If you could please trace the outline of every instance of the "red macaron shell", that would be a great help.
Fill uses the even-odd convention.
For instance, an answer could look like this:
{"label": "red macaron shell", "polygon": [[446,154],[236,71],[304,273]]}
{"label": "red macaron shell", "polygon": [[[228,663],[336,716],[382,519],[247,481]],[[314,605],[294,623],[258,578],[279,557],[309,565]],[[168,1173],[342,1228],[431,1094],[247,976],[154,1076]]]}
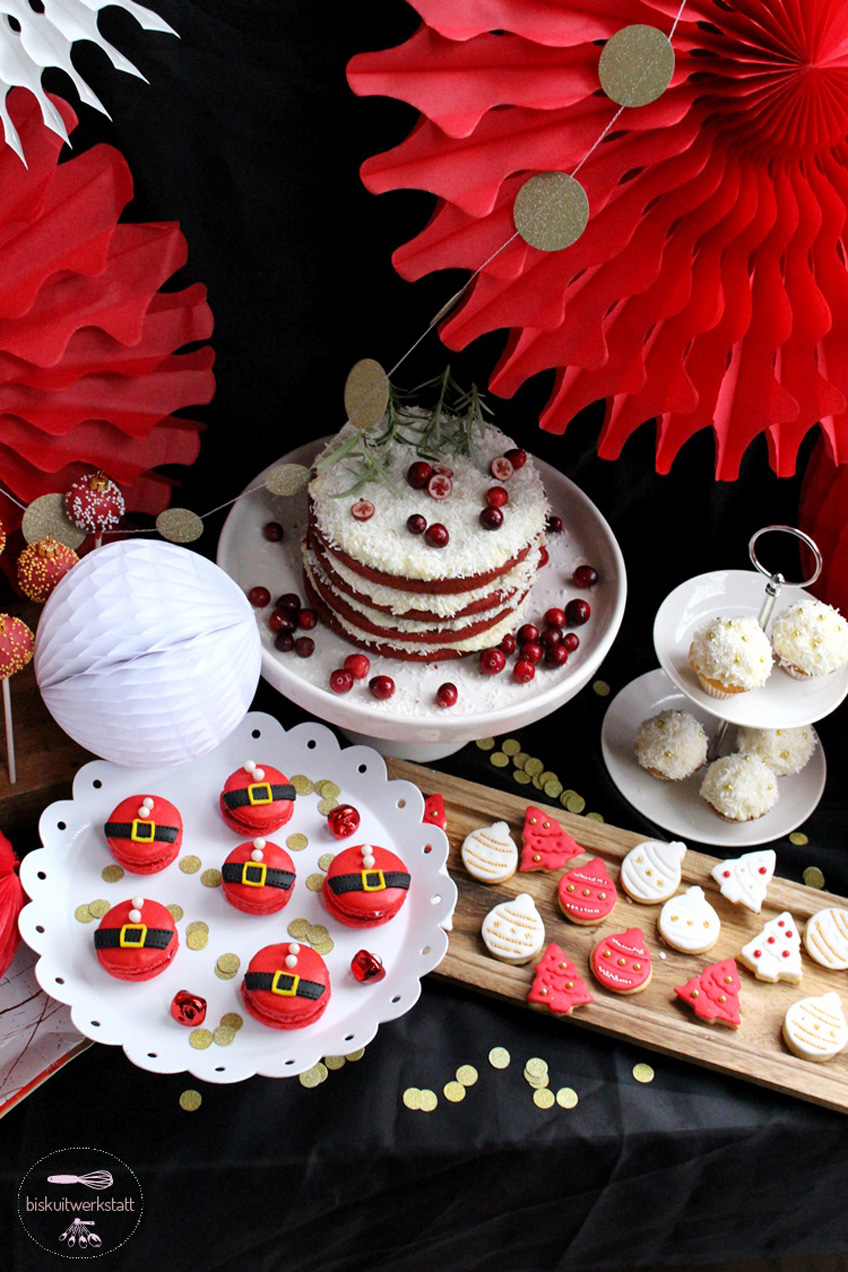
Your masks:
{"label": "red macaron shell", "polygon": [[[273,975],[279,972],[323,985],[325,991],[316,999],[294,995],[290,996],[267,989],[250,989],[243,980],[241,991],[244,1006],[251,1016],[262,1024],[274,1029],[291,1029],[300,1028],[317,1021],[324,1012],[331,997],[329,971],[322,957],[309,947],[295,942],[266,945],[251,958],[246,974],[261,973]],[[297,965],[291,968],[286,968],[286,958],[291,952],[291,945],[296,945]]]}
{"label": "red macaron shell", "polygon": [[[106,972],[119,979],[129,981],[144,981],[159,975],[173,960],[179,945],[178,935],[173,917],[165,907],[158,902],[145,899],[140,909],[142,923],[149,929],[164,929],[173,934],[165,949],[157,948],[132,946],[95,949],[97,959]],[[131,899],[120,903],[110,909],[98,926],[97,932],[121,928],[126,924],[130,924],[129,914],[135,907]]]}
{"label": "red macaron shell", "polygon": [[363,870],[363,853],[367,850],[374,859],[374,867],[366,867],[369,872],[382,871],[384,875],[390,872],[400,872],[409,876],[409,870],[402,859],[387,849],[374,845],[357,845],[346,849],[335,856],[329,868],[322,890],[323,900],[330,915],[346,926],[361,928],[373,927],[386,923],[396,915],[406,900],[408,888],[391,886],[372,890],[359,889],[337,893],[332,890],[331,881],[343,875],[361,874]]}
{"label": "red macaron shell", "polygon": [[[278,912],[287,905],[294,891],[294,882],[287,888],[261,883],[248,883],[229,881],[225,877],[221,888],[227,901],[237,909],[248,914],[263,915]],[[264,865],[270,870],[280,870],[296,874],[292,858],[286,850],[271,841],[264,841],[261,861],[254,861],[253,854],[255,850],[254,840],[239,845],[230,852],[224,863],[224,869],[229,865]]]}
{"label": "red macaron shell", "polygon": [[290,786],[289,779],[281,771],[269,765],[260,763],[256,766],[263,774],[262,779],[255,779],[253,773],[242,767],[228,777],[220,797],[220,811],[227,825],[238,833],[253,837],[271,834],[289,821],[293,815],[294,805],[292,799],[275,799],[268,803],[246,804],[233,810],[225,803],[225,796],[235,791],[244,790],[255,783]]}
{"label": "red macaron shell", "polygon": [[[162,870],[176,858],[183,840],[183,823],[180,813],[173,803],[156,794],[137,794],[124,799],[111,813],[104,827],[104,833],[110,850],[118,863],[129,872],[139,874],[151,874]],[[107,828],[111,825],[131,825],[138,822],[140,831],[143,824],[178,830],[173,843],[157,839],[150,841],[133,840],[131,833],[119,835],[108,833]],[[141,818],[139,812],[145,799],[153,800],[149,817]]]}

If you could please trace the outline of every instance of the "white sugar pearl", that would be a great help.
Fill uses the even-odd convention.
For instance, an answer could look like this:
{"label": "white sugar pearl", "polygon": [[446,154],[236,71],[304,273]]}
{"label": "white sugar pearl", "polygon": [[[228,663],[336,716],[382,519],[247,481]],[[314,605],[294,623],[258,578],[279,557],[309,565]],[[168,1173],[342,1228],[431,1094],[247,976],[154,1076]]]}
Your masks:
{"label": "white sugar pearl", "polygon": [[254,779],[258,782],[260,782],[265,778],[265,773],[263,769],[259,768],[255,768],[253,772]]}
{"label": "white sugar pearl", "polygon": [[299,943],[295,942],[291,942],[289,946],[290,953],[295,955],[299,953],[301,948]]}
{"label": "white sugar pearl", "polygon": [[289,954],[285,959],[285,966],[290,969],[296,967],[298,962],[297,958],[294,954]]}
{"label": "white sugar pearl", "polygon": [[266,840],[263,838],[256,838],[253,842],[253,847],[257,849],[263,849],[266,845]]}
{"label": "white sugar pearl", "polygon": [[263,861],[264,855],[262,848],[254,848],[251,853],[251,859],[256,862],[259,862]]}
{"label": "white sugar pearl", "polygon": [[143,806],[149,809],[154,806],[154,801],[152,797],[145,797],[142,802]]}
{"label": "white sugar pearl", "polygon": [[144,899],[141,897],[133,897],[131,902],[132,906],[138,909],[142,907],[144,903]]}
{"label": "white sugar pearl", "polygon": [[364,856],[362,860],[364,868],[369,869],[373,868],[375,865],[375,858],[369,854]]}
{"label": "white sugar pearl", "polygon": [[149,807],[145,806],[141,806],[137,811],[138,818],[148,818],[151,811]]}
{"label": "white sugar pearl", "polygon": [[248,760],[243,766],[246,772],[253,772],[256,768],[256,761]]}
{"label": "white sugar pearl", "polygon": [[363,857],[367,855],[371,855],[373,851],[373,845],[361,845],[361,852]]}
{"label": "white sugar pearl", "polygon": [[138,909],[131,909],[129,912],[128,918],[130,922],[136,924],[141,922],[141,911]]}

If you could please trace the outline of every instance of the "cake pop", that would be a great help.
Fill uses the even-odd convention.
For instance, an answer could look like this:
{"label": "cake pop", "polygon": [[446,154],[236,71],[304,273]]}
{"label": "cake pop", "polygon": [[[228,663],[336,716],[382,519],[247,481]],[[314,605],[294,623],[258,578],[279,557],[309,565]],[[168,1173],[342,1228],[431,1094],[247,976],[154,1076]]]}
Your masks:
{"label": "cake pop", "polygon": [[124,497],[116,484],[101,470],[97,470],[74,481],[64,496],[64,507],[69,518],[77,527],[97,536],[98,547],[104,530],[116,527],[125,511]]}
{"label": "cake pop", "polygon": [[28,545],[19,558],[17,564],[17,575],[18,583],[24,595],[35,602],[44,603],[58,583],[79,560],[75,551],[61,543],[50,535],[36,543]]}
{"label": "cake pop", "polygon": [[6,735],[9,780],[12,785],[16,782],[16,772],[11,701],[8,682],[10,677],[27,665],[33,656],[34,644],[34,634],[21,619],[0,613],[0,678],[2,686]]}

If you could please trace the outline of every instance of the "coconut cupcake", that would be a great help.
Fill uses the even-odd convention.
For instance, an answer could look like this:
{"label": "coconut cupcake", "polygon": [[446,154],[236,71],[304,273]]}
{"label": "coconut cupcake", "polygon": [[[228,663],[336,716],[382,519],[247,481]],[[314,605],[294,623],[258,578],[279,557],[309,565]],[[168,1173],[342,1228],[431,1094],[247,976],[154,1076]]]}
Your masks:
{"label": "coconut cupcake", "polygon": [[759,756],[733,754],[716,760],[709,766],[700,788],[700,795],[720,817],[729,822],[744,822],[754,820],[764,815],[774,806],[778,798],[778,782],[775,774]]}
{"label": "coconut cupcake", "polygon": [[781,668],[794,678],[803,679],[824,675],[841,668],[848,662],[848,621],[834,608],[816,600],[808,599],[793,604],[776,617],[772,626],[772,644]]}
{"label": "coconut cupcake", "polygon": [[736,751],[743,755],[757,755],[779,777],[798,773],[804,768],[811,758],[816,746],[816,736],[811,726],[771,730],[748,727],[739,727],[736,739]]}
{"label": "coconut cupcake", "polygon": [[638,730],[635,747],[636,758],[640,766],[652,775],[662,780],[682,780],[692,775],[706,762],[708,741],[701,724],[691,714],[678,710],[666,710],[643,721]]}
{"label": "coconut cupcake", "polygon": [[724,698],[761,687],[766,681],[772,669],[772,650],[768,639],[754,616],[716,616],[700,626],[695,632],[689,649],[689,661],[704,691],[715,698]]}

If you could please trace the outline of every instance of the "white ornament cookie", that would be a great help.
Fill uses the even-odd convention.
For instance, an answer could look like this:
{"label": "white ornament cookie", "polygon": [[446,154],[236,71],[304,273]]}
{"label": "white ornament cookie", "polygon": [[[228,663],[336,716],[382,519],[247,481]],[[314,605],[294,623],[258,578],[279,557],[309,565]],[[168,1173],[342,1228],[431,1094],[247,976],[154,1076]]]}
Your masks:
{"label": "white ornament cookie", "polygon": [[823,1063],[833,1058],[844,1049],[848,1040],[848,1026],[838,993],[830,992],[822,996],[803,999],[791,1005],[786,1013],[783,1026],[783,1037],[790,1050],[802,1059]]}
{"label": "white ornament cookie", "polygon": [[773,983],[784,981],[794,984],[800,983],[802,974],[800,939],[794,919],[789,912],[784,911],[774,919],[766,923],[760,934],[747,943],[740,952],[740,959],[759,979]]}
{"label": "white ornament cookie", "polygon": [[691,886],[685,893],[669,899],[663,906],[658,919],[658,931],[664,942],[673,948],[685,953],[702,953],[712,948],[719,936],[721,925],[719,916],[707,900],[701,886]]}
{"label": "white ornament cookie", "polygon": [[769,849],[741,855],[741,857],[720,862],[711,870],[711,876],[720,886],[721,893],[730,903],[743,905],[755,913],[759,913],[776,866],[776,854],[774,850]]}
{"label": "white ornament cookie", "polygon": [[643,904],[655,904],[667,900],[675,892],[681,881],[682,862],[687,850],[686,845],[678,841],[666,842],[648,840],[635,846],[622,860],[620,882],[626,893],[633,900]]}
{"label": "white ornament cookie", "polygon": [[476,829],[465,838],[461,851],[463,864],[472,878],[483,883],[494,884],[505,882],[515,873],[518,865],[518,849],[510,834],[507,822],[499,821],[490,826]]}
{"label": "white ornament cookie", "polygon": [[848,969],[848,909],[833,907],[820,910],[807,921],[804,932],[804,944],[809,955],[814,961],[831,970],[841,970]]}
{"label": "white ornament cookie", "polygon": [[525,893],[494,907],[483,920],[481,934],[488,952],[494,957],[511,964],[522,964],[528,962],[541,950],[545,940],[544,924],[530,895]]}

